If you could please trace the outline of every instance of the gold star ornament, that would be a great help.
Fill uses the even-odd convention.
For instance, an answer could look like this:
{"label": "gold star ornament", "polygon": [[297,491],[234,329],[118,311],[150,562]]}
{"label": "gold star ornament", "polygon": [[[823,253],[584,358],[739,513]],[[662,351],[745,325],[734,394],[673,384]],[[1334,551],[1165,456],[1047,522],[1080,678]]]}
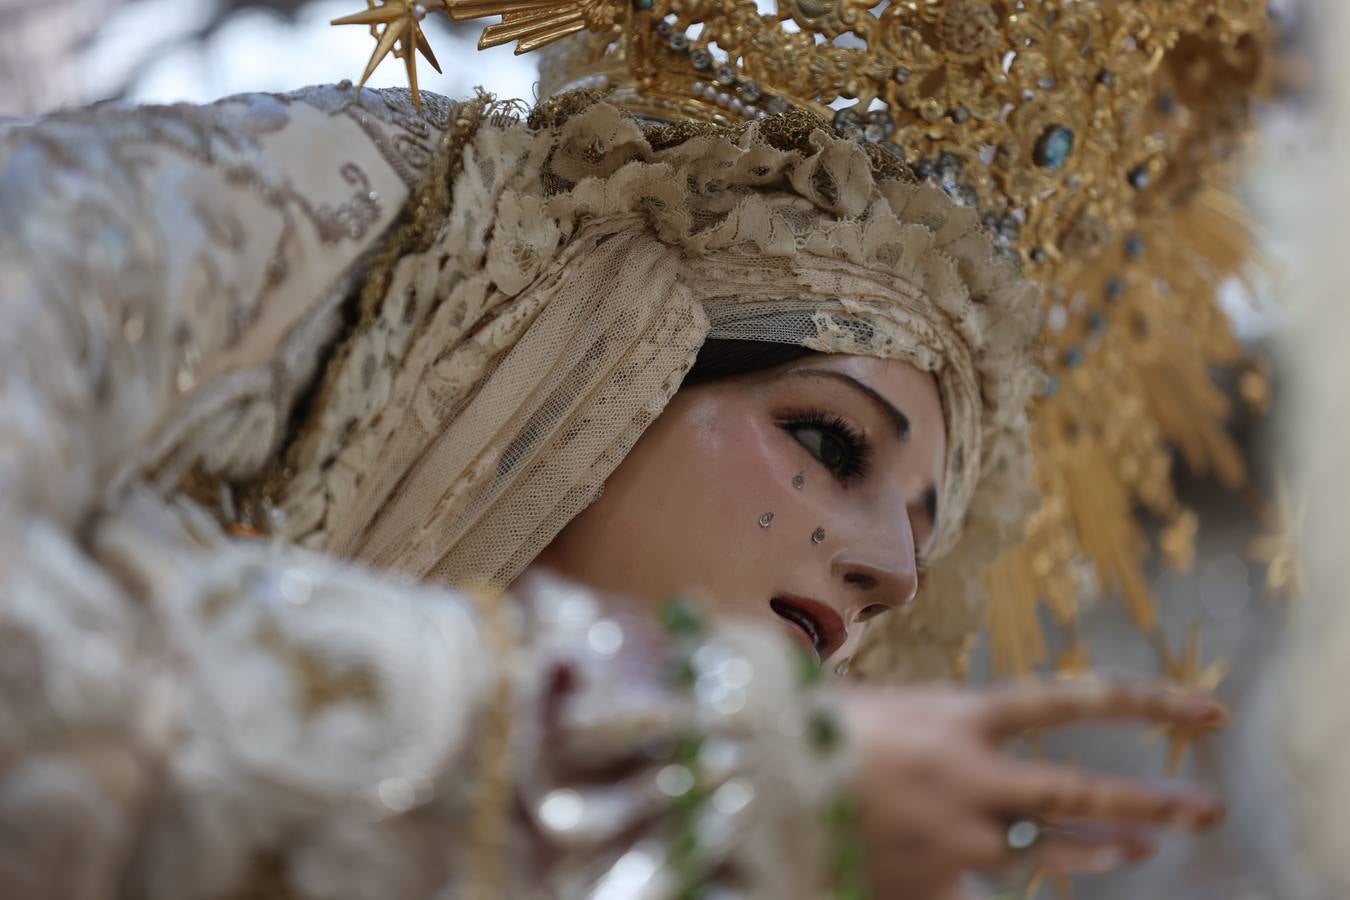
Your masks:
{"label": "gold star ornament", "polygon": [[446,10],[446,0],[367,0],[368,7],[365,11],[332,20],[333,25],[367,25],[377,44],[360,81],[360,86],[364,86],[383,60],[392,53],[394,58],[403,58],[415,107],[420,110],[420,94],[416,69],[416,53],[420,53],[439,74],[441,69],[422,29],[422,23],[429,13]]}
{"label": "gold star ornament", "polygon": [[[1169,648],[1164,647],[1163,667],[1165,676],[1179,687],[1212,693],[1227,675],[1228,667],[1224,660],[1216,660],[1205,665],[1200,644],[1200,630],[1198,625],[1192,625],[1188,630],[1180,654],[1173,654]],[[1177,774],[1187,752],[1193,744],[1215,729],[1219,723],[1203,726],[1173,726],[1163,729],[1162,736],[1169,743],[1166,771],[1169,776]]]}

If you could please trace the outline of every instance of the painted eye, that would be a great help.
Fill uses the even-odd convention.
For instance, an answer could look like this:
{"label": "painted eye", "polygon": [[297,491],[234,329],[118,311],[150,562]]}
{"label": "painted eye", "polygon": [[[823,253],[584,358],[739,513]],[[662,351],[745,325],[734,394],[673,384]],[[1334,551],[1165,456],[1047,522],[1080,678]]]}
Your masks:
{"label": "painted eye", "polygon": [[816,458],[824,468],[842,482],[865,479],[867,473],[870,447],[866,439],[841,418],[814,411],[786,415],[780,422],[781,427],[798,443]]}
{"label": "painted eye", "polygon": [[810,452],[828,469],[836,474],[843,474],[851,455],[851,448],[837,435],[820,428],[809,426],[800,426],[789,430],[792,436]]}

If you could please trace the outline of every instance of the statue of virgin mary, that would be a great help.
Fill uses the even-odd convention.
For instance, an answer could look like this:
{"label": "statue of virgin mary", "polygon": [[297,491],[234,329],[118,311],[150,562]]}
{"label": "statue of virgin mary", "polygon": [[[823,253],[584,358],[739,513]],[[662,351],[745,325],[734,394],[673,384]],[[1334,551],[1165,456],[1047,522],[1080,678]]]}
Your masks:
{"label": "statue of virgin mary", "polygon": [[[981,621],[980,578],[1024,529],[1033,501],[1028,403],[1048,385],[1031,358],[1043,304],[1010,232],[941,157],[927,170],[906,160],[876,115],[833,120],[734,73],[735,105],[703,90],[691,102],[723,112],[692,118],[649,81],[563,86],[533,107],[342,84],[194,106],[83,109],[0,127],[0,395],[7,420],[0,443],[0,893],[11,898],[961,897],[966,874],[1012,867],[1096,873],[1149,855],[1153,827],[1210,828],[1223,804],[1196,788],[1155,786],[1007,755],[1003,742],[1039,728],[1096,718],[1147,720],[1194,731],[1220,724],[1224,710],[1202,693],[1097,680],[1018,684],[986,691],[857,683],[951,679]],[[370,12],[384,51],[429,53],[413,7],[396,0]],[[1049,170],[1073,153],[1074,133],[1046,127],[1025,166]],[[985,14],[950,1],[948,55],[984,34]]]}

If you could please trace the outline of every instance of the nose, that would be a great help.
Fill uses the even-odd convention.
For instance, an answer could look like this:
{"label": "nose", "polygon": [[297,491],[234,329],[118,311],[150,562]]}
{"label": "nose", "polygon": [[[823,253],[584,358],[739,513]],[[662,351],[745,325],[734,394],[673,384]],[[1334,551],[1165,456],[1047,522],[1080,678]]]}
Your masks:
{"label": "nose", "polygon": [[832,574],[844,587],[844,594],[848,607],[845,619],[849,625],[869,619],[876,613],[905,606],[916,597],[919,582],[912,535],[907,515],[903,515],[902,527],[862,531],[852,546],[844,545],[832,563]]}
{"label": "nose", "polygon": [[915,598],[918,586],[917,570],[912,561],[913,555],[912,549],[908,554],[910,561],[907,565],[887,565],[862,561],[850,561],[841,564],[842,578],[850,597],[850,622],[861,621],[872,617],[873,612],[903,607]]}

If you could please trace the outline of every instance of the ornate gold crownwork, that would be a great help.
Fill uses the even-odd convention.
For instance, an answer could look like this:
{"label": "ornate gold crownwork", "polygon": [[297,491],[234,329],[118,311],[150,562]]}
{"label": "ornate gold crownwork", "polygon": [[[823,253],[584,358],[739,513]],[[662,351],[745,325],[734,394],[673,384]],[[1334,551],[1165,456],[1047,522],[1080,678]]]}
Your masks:
{"label": "ornate gold crownwork", "polygon": [[[795,105],[815,110],[842,136],[887,148],[962,204],[978,208],[989,230],[1045,289],[1045,331],[1040,352],[1050,382],[1033,412],[1038,482],[1045,498],[1022,547],[998,562],[991,575],[993,652],[999,670],[1020,674],[1048,662],[1038,612],[1044,606],[1069,634],[1068,667],[1089,662],[1076,632],[1079,596],[1097,588],[1120,595],[1140,629],[1158,639],[1158,614],[1142,566],[1153,547],[1137,515],[1141,510],[1160,520],[1164,559],[1176,567],[1189,564],[1197,522],[1174,495],[1171,472],[1174,455],[1236,487],[1246,479],[1242,457],[1224,428],[1230,404],[1210,378],[1213,367],[1249,365],[1216,298],[1220,287],[1241,273],[1251,255],[1242,212],[1225,191],[1234,158],[1251,127],[1253,101],[1264,89],[1273,35],[1263,0],[762,0],[650,0],[444,0],[455,20],[501,15],[483,34],[482,47],[514,41],[522,53],[573,35],[544,62],[543,92],[606,85],[611,101],[648,116],[730,122],[775,114]],[[1243,377],[1244,395],[1259,399],[1259,374]]]}

